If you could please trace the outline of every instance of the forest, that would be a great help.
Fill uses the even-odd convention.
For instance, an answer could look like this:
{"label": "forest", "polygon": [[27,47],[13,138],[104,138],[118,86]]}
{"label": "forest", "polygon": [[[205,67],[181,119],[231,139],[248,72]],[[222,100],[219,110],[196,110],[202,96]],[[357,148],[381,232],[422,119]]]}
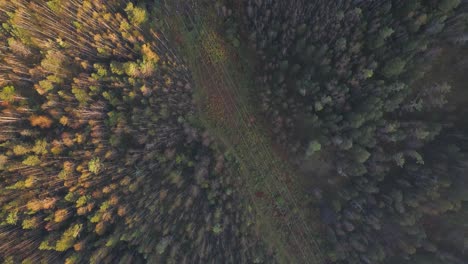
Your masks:
{"label": "forest", "polygon": [[64,263],[177,263],[450,264],[468,264],[468,124],[465,119],[468,112],[468,0],[251,0],[0,0],[0,255],[0,264]]}
{"label": "forest", "polygon": [[1,53],[1,121],[0,222],[0,255],[5,263],[190,263],[223,262],[240,263],[263,256],[262,244],[254,238],[249,227],[250,216],[236,191],[236,180],[225,167],[230,166],[229,158],[212,144],[213,140],[207,131],[191,126],[186,120],[194,111],[191,98],[192,84],[190,73],[149,19],[150,13],[142,7],[121,1],[68,1],[36,1],[3,1],[0,10],[3,23],[1,38],[4,42]]}
{"label": "forest", "polygon": [[467,87],[452,87],[442,75],[439,80],[418,84],[431,70],[432,64],[436,63],[442,46],[451,49],[462,49],[466,43],[463,38],[466,34],[466,3],[456,0],[428,1],[396,1],[246,1],[245,19],[250,41],[262,63],[259,70],[257,95],[261,103],[261,110],[273,125],[277,140],[286,145],[299,164],[317,155],[323,155],[326,162],[332,164],[327,183],[322,185],[323,194],[319,202],[322,218],[327,227],[328,258],[337,263],[466,263],[467,234],[465,218],[468,194],[466,124],[463,116],[466,111],[466,99],[454,104],[448,100]]}

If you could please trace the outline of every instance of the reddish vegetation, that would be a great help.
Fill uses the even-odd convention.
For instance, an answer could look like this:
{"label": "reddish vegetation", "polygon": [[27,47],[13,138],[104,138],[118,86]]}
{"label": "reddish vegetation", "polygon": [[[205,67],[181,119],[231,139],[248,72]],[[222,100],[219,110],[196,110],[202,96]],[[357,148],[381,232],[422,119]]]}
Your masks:
{"label": "reddish vegetation", "polygon": [[[237,110],[235,96],[229,86],[222,79],[224,75],[218,67],[209,62],[211,61],[206,59],[201,67],[204,67],[203,72],[210,73],[203,80],[204,89],[206,94],[209,94],[207,102],[206,109],[210,117],[217,121],[225,123],[232,129],[236,129],[238,125],[235,115]],[[204,57],[210,57],[206,53]]]}
{"label": "reddish vegetation", "polygon": [[208,101],[207,109],[211,117],[222,122],[226,120],[228,118],[226,109],[224,101],[225,101],[223,97],[218,93],[214,93],[209,96]]}
{"label": "reddish vegetation", "polygon": [[180,33],[177,33],[176,37],[175,35],[175,41],[178,45],[182,45],[183,43],[183,39]]}
{"label": "reddish vegetation", "polygon": [[257,191],[255,194],[256,197],[259,198],[263,198],[265,194],[265,193],[261,191]]}

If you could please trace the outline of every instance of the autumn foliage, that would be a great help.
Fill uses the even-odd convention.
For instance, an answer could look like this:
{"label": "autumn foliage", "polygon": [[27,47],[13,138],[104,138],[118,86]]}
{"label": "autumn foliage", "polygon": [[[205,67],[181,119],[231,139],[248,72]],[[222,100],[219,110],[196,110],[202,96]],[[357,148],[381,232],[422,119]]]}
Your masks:
{"label": "autumn foliage", "polygon": [[253,216],[243,209],[243,198],[231,190],[237,180],[217,163],[224,163],[224,154],[212,144],[209,134],[185,121],[194,111],[191,89],[192,83],[190,72],[153,22],[152,14],[144,5],[118,0],[103,1],[95,0],[19,1],[0,1],[0,38],[3,42],[0,53],[0,83],[3,87],[0,97],[0,262],[15,263],[239,263],[265,257],[264,245],[254,237],[250,226]]}
{"label": "autumn foliage", "polygon": [[36,126],[42,128],[49,128],[51,125],[53,121],[49,118],[45,116],[41,115],[38,116],[34,115],[35,116],[31,116],[29,119],[30,122],[33,127]]}

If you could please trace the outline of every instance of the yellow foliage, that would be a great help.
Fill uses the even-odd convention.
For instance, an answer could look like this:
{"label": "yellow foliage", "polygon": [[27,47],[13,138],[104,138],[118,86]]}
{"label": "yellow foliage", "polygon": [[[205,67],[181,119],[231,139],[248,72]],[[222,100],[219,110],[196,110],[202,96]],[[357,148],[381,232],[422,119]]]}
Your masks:
{"label": "yellow foliage", "polygon": [[209,58],[212,62],[217,63],[225,62],[227,59],[227,51],[221,38],[216,32],[207,32],[202,35],[202,45],[207,54]]}
{"label": "yellow foliage", "polygon": [[38,158],[39,157],[35,155],[31,155],[29,156],[25,159],[24,159],[22,163],[25,165],[30,166],[36,166],[40,164],[41,162],[42,161]]}
{"label": "yellow foliage", "polygon": [[154,52],[152,50],[149,44],[144,44],[143,43],[142,48],[143,57],[152,62],[157,63],[160,59],[160,57]]}
{"label": "yellow foliage", "polygon": [[133,24],[136,26],[138,26],[147,21],[147,14],[146,9],[138,7],[133,5],[133,3],[129,3],[125,9],[131,22]]}
{"label": "yellow foliage", "polygon": [[46,140],[36,140],[35,145],[32,150],[33,150],[33,152],[39,155],[43,154],[41,155],[47,154],[47,144]]}
{"label": "yellow foliage", "polygon": [[75,135],[75,139],[76,143],[80,144],[81,143],[83,142],[84,138],[84,136],[82,134],[78,133]]}
{"label": "yellow foliage", "polygon": [[86,61],[82,61],[80,64],[81,67],[85,70],[87,70],[90,66],[88,62]]}
{"label": "yellow foliage", "polygon": [[59,121],[61,125],[62,124],[64,126],[66,126],[68,124],[69,120],[67,116],[62,116]]}
{"label": "yellow foliage", "polygon": [[30,152],[30,150],[24,146],[20,145],[15,145],[13,148],[13,153],[16,155],[20,156],[26,154]]}
{"label": "yellow foliage", "polygon": [[129,28],[131,28],[129,23],[127,22],[129,21],[124,20],[122,21],[121,21],[119,30],[123,33],[129,30],[131,29]]}
{"label": "yellow foliage", "polygon": [[107,193],[106,194],[111,192],[112,191],[110,187],[109,186],[105,186],[102,191],[103,193]]}
{"label": "yellow foliage", "polygon": [[36,177],[32,176],[28,177],[25,181],[25,187],[29,188],[33,186],[36,181]]}
{"label": "yellow foliage", "polygon": [[75,225],[69,228],[63,233],[61,238],[57,241],[55,249],[58,251],[65,251],[73,246],[75,243],[76,238],[79,234],[81,232],[82,226],[81,224],[75,224]]}
{"label": "yellow foliage", "polygon": [[134,62],[125,62],[123,66],[126,74],[131,77],[138,77],[139,75],[139,71],[138,64],[137,64]]}
{"label": "yellow foliage", "polygon": [[10,102],[14,101],[15,97],[15,88],[12,86],[5,86],[7,87],[3,87],[1,92],[0,93],[0,100],[7,101],[5,102]]}
{"label": "yellow foliage", "polygon": [[3,169],[5,164],[7,164],[8,160],[8,157],[4,155],[0,155],[0,169]]}
{"label": "yellow foliage", "polygon": [[140,72],[141,72],[143,76],[151,76],[153,74],[156,67],[155,63],[151,61],[146,61],[140,64]]}
{"label": "yellow foliage", "polygon": [[34,229],[38,227],[38,219],[36,217],[32,217],[34,218],[28,219],[23,220],[22,224],[22,228],[25,229]]}
{"label": "yellow foliage", "polygon": [[63,148],[59,146],[53,146],[51,149],[51,153],[55,155],[59,155],[63,152]]}
{"label": "yellow foliage", "polygon": [[42,95],[43,94],[48,91],[52,90],[54,87],[52,82],[48,80],[41,80],[43,81],[39,81],[39,85],[41,89],[43,91]]}
{"label": "yellow foliage", "polygon": [[166,86],[171,86],[173,83],[172,79],[168,76],[166,76],[164,77]]}
{"label": "yellow foliage", "polygon": [[103,17],[106,21],[110,21],[112,17],[112,14],[110,13],[105,13],[103,16]]}

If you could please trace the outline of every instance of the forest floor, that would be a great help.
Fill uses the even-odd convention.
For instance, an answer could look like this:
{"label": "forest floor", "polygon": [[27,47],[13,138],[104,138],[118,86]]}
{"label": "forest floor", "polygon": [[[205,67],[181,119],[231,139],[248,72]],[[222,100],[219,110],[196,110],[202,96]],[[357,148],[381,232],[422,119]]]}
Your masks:
{"label": "forest floor", "polygon": [[323,229],[318,218],[318,211],[310,206],[307,191],[295,178],[298,173],[287,161],[285,151],[273,141],[268,132],[268,127],[257,113],[256,107],[252,106],[249,91],[254,88],[253,73],[253,63],[249,63],[249,51],[245,47],[235,48],[224,41],[219,28],[222,23],[214,10],[205,10],[202,15],[195,10],[182,9],[177,3],[167,8],[166,16],[162,21],[170,34],[169,38],[178,44],[179,51],[190,70],[195,83],[195,100],[199,111],[197,119],[216,138],[223,143],[236,158],[239,165],[238,174],[241,178],[244,188],[240,191],[244,193],[249,203],[248,207],[254,210],[256,217],[256,230],[259,237],[275,251],[279,263],[325,263],[320,249],[319,242]]}
{"label": "forest floor", "polygon": [[468,90],[466,86],[468,78],[466,74],[468,67],[468,60],[466,59],[468,55],[468,49],[461,46],[452,45],[446,44],[440,48],[438,55],[428,72],[419,80],[414,85],[418,88],[423,89],[426,87],[436,84],[447,83],[452,87],[452,90],[448,97],[448,102],[451,102],[451,105],[466,105],[468,98]]}

